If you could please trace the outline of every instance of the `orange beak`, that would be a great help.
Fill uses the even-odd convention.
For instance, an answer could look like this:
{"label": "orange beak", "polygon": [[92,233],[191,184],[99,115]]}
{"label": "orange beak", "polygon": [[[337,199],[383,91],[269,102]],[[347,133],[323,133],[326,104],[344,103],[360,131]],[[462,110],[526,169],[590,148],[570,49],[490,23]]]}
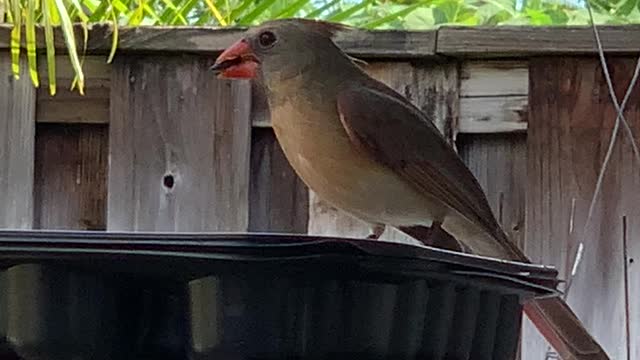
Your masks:
{"label": "orange beak", "polygon": [[218,74],[218,78],[237,79],[251,79],[255,77],[259,61],[246,41],[242,39],[232,45],[219,55],[215,63],[210,69]]}

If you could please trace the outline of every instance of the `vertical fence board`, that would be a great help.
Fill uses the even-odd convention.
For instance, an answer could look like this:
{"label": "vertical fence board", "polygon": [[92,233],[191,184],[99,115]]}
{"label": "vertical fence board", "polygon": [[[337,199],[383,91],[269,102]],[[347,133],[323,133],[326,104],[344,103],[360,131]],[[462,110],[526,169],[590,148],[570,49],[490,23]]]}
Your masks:
{"label": "vertical fence board", "polygon": [[[0,228],[23,229],[33,228],[33,184],[34,164],[35,108],[36,99],[35,90],[28,75],[26,61],[21,64],[20,80],[15,80],[12,74],[10,56],[9,52],[0,53]],[[15,319],[22,314],[20,306],[12,306],[11,294],[15,292],[16,276],[3,272],[0,276],[0,291],[9,296],[1,296],[0,309],[14,309],[8,313],[0,311],[0,344],[9,338],[18,343],[23,339],[16,337],[15,325]],[[21,324],[29,324],[29,317],[20,317]]]}
{"label": "vertical fence board", "polygon": [[[372,76],[388,85],[406,97],[426,113],[433,116],[434,122],[447,138],[453,140],[458,116],[459,103],[458,88],[458,75],[457,64],[453,63],[422,62],[418,63],[398,62],[379,62],[365,65],[364,69]],[[370,230],[366,224],[332,207],[321,200],[314,194],[310,194],[309,219],[309,233],[314,234],[361,237],[368,235]],[[394,229],[388,229],[381,238],[382,240],[415,243],[416,241]]]}
{"label": "vertical fence board", "polygon": [[35,228],[49,229],[105,230],[108,139],[108,128],[103,125],[75,125],[41,124],[37,127],[36,150],[34,224]]}
{"label": "vertical fence board", "polygon": [[0,227],[9,228],[31,228],[33,224],[33,185],[34,163],[35,112],[36,92],[29,78],[26,61],[22,63],[20,80],[15,80],[12,74],[10,54],[8,52],[0,54]]}
{"label": "vertical fence board", "polygon": [[520,245],[524,247],[525,203],[526,159],[526,134],[475,134],[473,135],[459,135],[457,143],[461,157],[477,178],[485,193],[497,219],[511,239]]}
{"label": "vertical fence board", "polygon": [[[618,161],[622,164],[634,164],[634,166],[624,166],[620,173],[622,198],[624,208],[623,237],[623,246],[625,246],[620,262],[624,267],[624,271],[626,290],[624,297],[626,305],[627,334],[629,355],[628,360],[640,360],[640,313],[640,303],[637,298],[640,293],[640,274],[638,270],[638,263],[640,259],[640,199],[637,191],[640,187],[640,166],[630,150],[630,142],[626,139],[622,139],[620,148],[624,149],[618,153]],[[637,138],[639,129],[638,118],[640,118],[640,103],[634,100],[632,109],[624,114],[635,120],[634,130]],[[640,96],[636,90],[635,99]]]}
{"label": "vertical fence board", "polygon": [[[526,250],[532,261],[555,265],[563,278],[567,278],[574,261],[574,255],[579,241],[584,242],[584,253],[576,276],[570,289],[568,302],[612,359],[628,359],[626,328],[628,315],[625,300],[626,283],[623,238],[623,216],[628,213],[637,213],[640,202],[637,186],[629,186],[637,181],[637,164],[630,160],[631,147],[622,141],[615,149],[591,223],[584,236],[582,234],[597,176],[607,148],[615,116],[597,58],[543,58],[532,60],[530,72],[530,101],[528,145],[527,218]],[[621,99],[633,71],[633,62],[618,58],[609,60],[616,91]],[[525,337],[523,359],[542,359],[547,345],[541,346],[535,335]],[[631,98],[626,116],[636,129],[640,125],[638,89]],[[634,173],[630,180],[622,175]]]}
{"label": "vertical fence board", "polygon": [[208,70],[206,59],[197,57],[154,57],[128,57],[116,62],[112,70],[109,186],[107,225],[108,230],[211,231],[246,231],[248,226],[248,207],[250,132],[250,86],[246,83],[217,80]]}
{"label": "vertical fence board", "polygon": [[250,231],[269,232],[307,233],[309,191],[289,164],[277,141],[273,132],[270,128],[255,128],[252,133],[249,224]]}
{"label": "vertical fence board", "polygon": [[[615,176],[610,175],[614,185],[606,189],[601,196],[610,198],[611,203],[617,204],[622,210],[615,213],[612,223],[618,225],[623,239],[611,238],[622,246],[622,254],[616,253],[619,257],[617,261],[623,268],[623,280],[625,287],[624,293],[616,292],[609,296],[620,296],[620,302],[624,301],[625,307],[627,326],[624,330],[626,334],[628,357],[623,359],[640,360],[640,303],[637,298],[640,293],[640,276],[637,263],[640,258],[640,192],[640,164],[633,154],[630,141],[626,135],[620,135],[618,144],[612,159],[616,166],[609,172],[615,172]],[[622,99],[634,69],[636,59],[622,59],[614,62],[615,70],[616,90],[618,99]],[[625,116],[633,130],[637,145],[640,137],[640,85],[637,83],[625,109]],[[612,122],[615,117],[612,108],[606,117]],[[621,222],[620,215],[624,216]]]}

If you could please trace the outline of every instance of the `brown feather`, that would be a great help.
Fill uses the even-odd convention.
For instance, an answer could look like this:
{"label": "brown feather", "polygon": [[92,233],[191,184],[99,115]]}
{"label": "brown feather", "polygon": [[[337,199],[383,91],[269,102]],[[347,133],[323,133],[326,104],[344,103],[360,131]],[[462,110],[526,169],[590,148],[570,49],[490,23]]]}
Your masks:
{"label": "brown feather", "polygon": [[375,160],[384,164],[403,177],[420,191],[444,202],[451,208],[470,221],[480,226],[500,243],[511,259],[524,260],[517,252],[513,243],[507,239],[494,217],[485,195],[476,179],[431,121],[404,99],[370,87],[359,86],[341,91],[338,95],[338,110],[347,133],[357,146],[365,149]]}

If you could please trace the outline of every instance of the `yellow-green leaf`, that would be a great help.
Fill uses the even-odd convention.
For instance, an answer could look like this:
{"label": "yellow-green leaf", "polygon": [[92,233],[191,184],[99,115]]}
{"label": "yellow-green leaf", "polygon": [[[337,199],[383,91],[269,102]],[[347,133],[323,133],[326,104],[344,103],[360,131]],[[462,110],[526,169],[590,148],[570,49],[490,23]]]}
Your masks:
{"label": "yellow-green leaf", "polygon": [[39,81],[37,69],[36,37],[35,34],[35,12],[37,7],[36,0],[27,0],[26,19],[26,39],[28,62],[29,73],[32,81],[35,87],[39,87]]}
{"label": "yellow-green leaf", "polygon": [[63,0],[55,0],[55,4],[61,20],[62,25],[61,25],[68,51],[70,60],[77,77],[77,83],[79,92],[84,95],[84,76],[78,55],[76,46],[75,37],[72,24],[64,4]]}
{"label": "yellow-green leaf", "polygon": [[53,97],[56,93],[56,77],[54,36],[52,25],[52,13],[56,11],[55,5],[51,2],[54,0],[43,0],[42,7],[45,30],[45,38],[47,55],[48,80],[50,93]]}
{"label": "yellow-green leaf", "polygon": [[11,32],[11,43],[12,65],[12,71],[16,79],[19,79],[20,74],[20,62],[21,36],[22,20],[21,7],[20,0],[12,0],[12,11],[13,23],[14,25]]}
{"label": "yellow-green leaf", "polygon": [[205,0],[205,2],[213,15],[220,24],[220,25],[225,26],[229,25],[228,24],[228,23],[217,8],[213,3],[211,0]]}
{"label": "yellow-green leaf", "polygon": [[117,48],[118,38],[119,33],[118,30],[117,18],[115,12],[116,11],[112,11],[112,19],[113,23],[112,46],[107,62],[110,63],[112,62]]}

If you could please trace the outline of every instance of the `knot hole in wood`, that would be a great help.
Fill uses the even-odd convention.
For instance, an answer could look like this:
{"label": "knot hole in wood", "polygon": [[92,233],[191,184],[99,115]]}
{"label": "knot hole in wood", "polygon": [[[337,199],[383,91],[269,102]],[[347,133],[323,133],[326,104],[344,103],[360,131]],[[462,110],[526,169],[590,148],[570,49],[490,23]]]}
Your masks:
{"label": "knot hole in wood", "polygon": [[165,174],[163,177],[163,186],[164,186],[166,190],[172,190],[175,184],[175,179],[174,175],[169,173],[170,174]]}

